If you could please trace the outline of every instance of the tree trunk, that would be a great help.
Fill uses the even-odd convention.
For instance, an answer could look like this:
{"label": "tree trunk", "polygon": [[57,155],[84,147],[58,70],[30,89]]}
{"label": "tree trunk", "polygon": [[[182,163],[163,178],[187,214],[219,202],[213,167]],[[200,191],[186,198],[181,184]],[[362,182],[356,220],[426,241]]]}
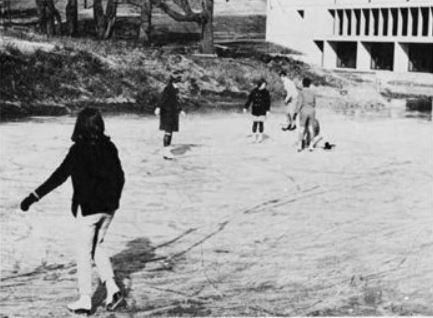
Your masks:
{"label": "tree trunk", "polygon": [[141,41],[150,46],[151,44],[152,21],[152,5],[151,0],[144,0],[142,4],[141,11],[140,22],[138,38]]}
{"label": "tree trunk", "polygon": [[202,53],[207,54],[215,54],[214,47],[213,24],[213,4],[214,6],[213,0],[203,0],[203,10],[206,14],[206,18],[201,25],[202,29],[201,38],[201,47]]}
{"label": "tree trunk", "polygon": [[[61,34],[61,19],[60,15],[58,11],[55,7],[53,0],[36,0],[36,5],[39,18],[39,28],[40,32],[49,36],[56,34],[54,33]],[[57,28],[55,22],[55,21],[57,21]]]}
{"label": "tree trunk", "polygon": [[76,0],[68,0],[66,7],[66,17],[67,33],[69,36],[73,36],[77,35],[78,29],[78,1]]}
{"label": "tree trunk", "polygon": [[167,14],[175,20],[181,22],[197,22],[201,27],[201,52],[207,54],[214,54],[213,35],[213,18],[214,0],[200,0],[202,7],[202,11],[198,12],[192,10],[189,0],[172,0],[181,10],[177,10],[171,6],[169,1],[159,0],[152,0],[153,4],[162,9]]}
{"label": "tree trunk", "polygon": [[102,0],[95,0],[93,5],[94,9],[94,18],[97,35],[98,39],[106,39],[110,37],[112,33],[116,19],[117,7],[117,0],[108,0],[106,7],[105,14],[102,5]]}

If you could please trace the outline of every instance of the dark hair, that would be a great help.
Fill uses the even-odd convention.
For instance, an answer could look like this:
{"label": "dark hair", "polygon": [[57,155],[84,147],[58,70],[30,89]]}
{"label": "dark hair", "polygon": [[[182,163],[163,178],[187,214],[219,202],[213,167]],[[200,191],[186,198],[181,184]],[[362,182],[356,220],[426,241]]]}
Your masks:
{"label": "dark hair", "polygon": [[307,77],[303,79],[302,82],[303,87],[307,88],[310,87],[310,86],[312,82],[310,78]]}
{"label": "dark hair", "polygon": [[170,76],[169,81],[171,83],[177,83],[182,81],[182,79],[183,71],[179,70],[175,70]]}
{"label": "dark hair", "polygon": [[282,76],[287,76],[287,75],[286,71],[281,71],[279,74],[280,78]]}
{"label": "dark hair", "polygon": [[74,129],[71,139],[75,142],[82,141],[86,141],[99,139],[100,137],[104,136],[105,125],[103,119],[99,110],[94,108],[87,107],[79,112]]}
{"label": "dark hair", "polygon": [[262,78],[258,80],[257,83],[257,87],[260,87],[263,83],[267,84],[267,81],[263,78]]}

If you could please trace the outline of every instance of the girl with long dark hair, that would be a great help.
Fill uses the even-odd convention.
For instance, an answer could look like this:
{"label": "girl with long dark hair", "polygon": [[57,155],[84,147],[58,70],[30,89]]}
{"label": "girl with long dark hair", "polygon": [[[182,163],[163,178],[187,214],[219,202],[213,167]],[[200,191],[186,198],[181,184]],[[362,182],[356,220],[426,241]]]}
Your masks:
{"label": "girl with long dark hair", "polygon": [[72,213],[76,221],[77,264],[78,284],[80,297],[77,301],[67,305],[69,310],[78,313],[90,313],[92,308],[91,297],[91,281],[92,260],[95,263],[101,280],[105,285],[107,292],[106,305],[108,310],[113,310],[124,300],[121,292],[114,279],[114,275],[110,260],[104,248],[104,238],[115,212],[119,207],[119,203],[124,183],[124,175],[116,147],[104,133],[104,122],[100,113],[97,109],[85,108],[78,115],[72,137],[73,144],[62,163],[47,180],[21,202],[21,209],[26,212],[32,204],[38,201],[71,177],[73,187],[72,208]]}

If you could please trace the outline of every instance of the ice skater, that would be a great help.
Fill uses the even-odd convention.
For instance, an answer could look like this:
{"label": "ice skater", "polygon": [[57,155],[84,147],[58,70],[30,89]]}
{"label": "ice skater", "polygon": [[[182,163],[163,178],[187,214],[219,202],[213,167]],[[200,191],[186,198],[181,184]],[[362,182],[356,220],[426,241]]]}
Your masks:
{"label": "ice skater", "polygon": [[283,83],[284,89],[286,93],[285,97],[284,102],[286,106],[286,122],[287,122],[286,126],[281,129],[286,130],[295,130],[296,126],[294,118],[294,112],[297,104],[298,90],[294,82],[290,79],[285,71],[280,71],[280,77]]}
{"label": "ice skater", "polygon": [[254,137],[254,142],[263,142],[264,122],[267,116],[270,112],[271,101],[270,94],[266,87],[267,87],[267,83],[265,79],[260,79],[258,82],[256,87],[252,90],[244,107],[244,113],[246,113],[250,105],[252,105],[251,111],[253,118],[252,130]]}
{"label": "ice skater", "polygon": [[171,145],[173,132],[179,132],[179,114],[186,116],[185,112],[183,111],[179,102],[178,93],[178,84],[181,80],[181,77],[175,74],[171,76],[167,85],[164,89],[159,104],[154,110],[155,115],[160,117],[160,130],[164,131],[163,144],[163,158],[167,160],[174,159],[171,151]]}
{"label": "ice skater", "polygon": [[316,119],[316,101],[314,93],[310,88],[311,84],[311,80],[308,78],[304,78],[302,82],[303,87],[298,96],[297,106],[294,113],[294,120],[299,114],[299,124],[298,139],[297,148],[298,152],[302,150],[305,143],[304,140],[306,134],[308,133],[311,139],[308,145],[308,150],[313,151],[314,146],[319,139],[321,139],[320,134],[320,128]]}
{"label": "ice skater", "polygon": [[94,261],[101,280],[106,286],[106,308],[110,311],[115,310],[123,301],[123,296],[115,280],[111,263],[105,248],[104,238],[115,213],[119,207],[119,203],[124,183],[124,175],[116,147],[104,133],[104,122],[99,110],[91,108],[85,108],[78,115],[71,139],[73,143],[63,161],[60,165],[47,180],[21,202],[21,209],[26,212],[32,204],[38,201],[53,190],[62,184],[71,176],[73,188],[72,207],[72,213],[75,219],[74,227],[77,255],[77,269],[79,296],[78,300],[66,306],[70,311],[83,314],[90,314],[92,307],[91,297],[92,289],[92,262]]}

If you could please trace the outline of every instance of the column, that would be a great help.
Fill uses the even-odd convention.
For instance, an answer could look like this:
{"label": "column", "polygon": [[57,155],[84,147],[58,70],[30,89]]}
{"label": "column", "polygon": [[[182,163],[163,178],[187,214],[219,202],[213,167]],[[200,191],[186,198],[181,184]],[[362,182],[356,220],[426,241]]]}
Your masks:
{"label": "column", "polygon": [[336,68],[337,62],[337,56],[334,45],[333,45],[328,41],[324,41],[323,54],[324,54],[323,59],[323,67],[326,68]]}
{"label": "column", "polygon": [[361,9],[360,14],[360,36],[362,36],[366,35],[365,32],[365,23],[366,21],[364,13],[365,12],[364,9]]}
{"label": "column", "polygon": [[392,12],[392,10],[391,9],[387,9],[388,11],[388,21],[387,30],[388,30],[387,32],[388,36],[392,36],[393,26],[394,22],[394,18]]}
{"label": "column", "polygon": [[342,20],[343,18],[343,26],[342,35],[347,35],[348,33],[348,18],[346,10],[343,9]]}
{"label": "column", "polygon": [[383,12],[382,8],[379,8],[378,11],[378,36],[383,36],[384,26],[384,19]]}
{"label": "column", "polygon": [[371,58],[370,53],[367,47],[367,44],[364,43],[360,41],[357,44],[357,63],[356,68],[357,70],[366,71],[370,69]]}
{"label": "column", "polygon": [[417,36],[421,37],[422,36],[423,26],[423,16],[421,10],[420,6],[417,11],[418,17],[417,35]]}
{"label": "column", "polygon": [[373,10],[371,9],[369,9],[369,36],[374,36],[374,17]]}
{"label": "column", "polygon": [[351,17],[351,34],[352,36],[356,36],[357,17],[355,12],[356,11],[352,9],[351,11],[350,9]]}
{"label": "column", "polygon": [[397,36],[402,36],[403,32],[403,17],[402,10],[401,8],[397,8],[397,23],[398,21],[397,30]]}
{"label": "column", "polygon": [[336,10],[332,10],[331,13],[332,11],[333,21],[333,34],[334,36],[337,35],[337,29],[338,31],[337,23],[338,17],[337,19],[337,14]]}
{"label": "column", "polygon": [[408,50],[407,44],[400,43],[396,42],[394,46],[394,65],[393,70],[396,72],[408,72],[409,61]]}

